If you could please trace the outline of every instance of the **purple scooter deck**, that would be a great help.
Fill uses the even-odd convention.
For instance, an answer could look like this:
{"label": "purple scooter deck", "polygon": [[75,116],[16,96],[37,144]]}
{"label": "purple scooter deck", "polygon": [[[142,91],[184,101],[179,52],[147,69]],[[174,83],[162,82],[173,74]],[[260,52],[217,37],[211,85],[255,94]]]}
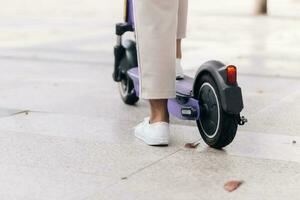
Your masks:
{"label": "purple scooter deck", "polygon": [[[168,100],[168,108],[170,113],[177,118],[187,120],[196,120],[200,118],[200,108],[198,100],[195,99],[191,96],[192,94],[194,79],[188,76],[185,76],[184,79],[176,81],[176,90],[177,98],[171,99]],[[132,69],[127,72],[131,79],[133,80],[136,94],[139,96],[139,72],[137,67]],[[186,108],[191,108],[196,113],[195,116],[183,116],[182,111],[182,109],[188,109]],[[183,97],[187,100],[185,101],[179,101],[179,97]]]}

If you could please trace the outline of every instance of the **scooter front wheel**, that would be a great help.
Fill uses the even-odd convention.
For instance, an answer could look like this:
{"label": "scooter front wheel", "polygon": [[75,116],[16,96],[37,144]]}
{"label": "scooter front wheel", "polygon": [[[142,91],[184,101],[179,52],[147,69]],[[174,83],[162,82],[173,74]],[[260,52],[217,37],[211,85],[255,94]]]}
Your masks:
{"label": "scooter front wheel", "polygon": [[230,144],[233,140],[236,134],[237,128],[237,124],[235,118],[235,116],[227,113],[223,111],[222,105],[220,101],[220,95],[217,86],[215,82],[211,76],[206,74],[200,78],[199,82],[200,87],[198,93],[198,98],[201,110],[200,120],[197,120],[197,125],[200,133],[205,143],[212,147],[217,149],[221,149],[226,146]]}
{"label": "scooter front wheel", "polygon": [[119,91],[121,98],[125,104],[129,105],[133,105],[139,101],[139,97],[137,97],[134,89],[134,85],[132,81],[128,76],[126,73],[126,75],[124,74],[122,79],[120,83],[119,81]]}

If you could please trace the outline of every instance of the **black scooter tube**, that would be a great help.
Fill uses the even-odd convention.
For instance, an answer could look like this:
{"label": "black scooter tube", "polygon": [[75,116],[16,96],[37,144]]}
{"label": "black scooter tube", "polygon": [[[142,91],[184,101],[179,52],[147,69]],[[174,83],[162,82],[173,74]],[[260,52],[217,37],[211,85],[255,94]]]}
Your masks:
{"label": "black scooter tube", "polygon": [[120,83],[121,79],[120,66],[119,68],[123,55],[124,57],[125,49],[122,45],[116,45],[114,48],[114,63],[113,80]]}

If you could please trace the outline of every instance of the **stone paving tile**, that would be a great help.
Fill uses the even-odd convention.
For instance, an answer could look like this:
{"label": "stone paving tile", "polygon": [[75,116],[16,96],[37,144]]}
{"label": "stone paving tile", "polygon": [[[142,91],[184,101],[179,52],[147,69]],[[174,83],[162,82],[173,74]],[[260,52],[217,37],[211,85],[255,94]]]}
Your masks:
{"label": "stone paving tile", "polygon": [[240,76],[240,83],[243,89],[244,101],[245,108],[243,114],[249,119],[249,123],[240,130],[243,130],[275,134],[282,134],[300,136],[300,127],[298,122],[300,117],[300,108],[298,103],[299,95],[299,89],[300,81],[293,79],[279,79],[281,78],[274,79],[267,77],[258,77]]}
{"label": "stone paving tile", "polygon": [[[229,0],[224,4],[218,1],[190,0],[189,36],[184,42],[184,65],[187,73],[193,75],[201,63],[213,59],[235,64],[239,67],[239,82],[243,88],[245,104],[244,114],[249,118],[249,123],[239,130],[236,140],[222,152],[213,150],[203,144],[194,122],[184,122],[172,119],[177,125],[172,126],[172,144],[167,148],[155,148],[147,147],[133,136],[132,127],[148,113],[148,103],[142,100],[134,107],[127,106],[122,103],[117,91],[117,85],[110,80],[113,64],[112,49],[115,42],[113,25],[122,19],[123,0],[114,3],[92,0],[82,2],[29,0],[22,2],[14,0],[2,3],[7,6],[0,8],[0,59],[1,63],[0,86],[0,199],[20,199],[25,200],[44,199],[192,199],[296,199],[300,195],[297,187],[300,183],[299,146],[300,127],[298,122],[300,109],[297,103],[299,96],[299,39],[298,12],[300,4],[296,1],[290,2],[271,0],[269,17],[251,17],[253,1],[245,1]],[[245,181],[244,185],[231,195],[223,191],[223,184],[230,179],[241,179]],[[195,150],[187,150],[183,148],[185,143],[199,141],[201,146]]]}
{"label": "stone paving tile", "polygon": [[[109,143],[104,141],[96,140],[94,142],[62,137],[41,135],[23,132],[17,132],[1,131],[0,137],[1,149],[0,164],[1,171],[7,176],[0,176],[1,184],[0,195],[6,195],[11,196],[16,195],[30,195],[35,197],[35,194],[29,194],[22,181],[26,180],[29,184],[36,187],[31,189],[43,198],[43,192],[65,199],[69,199],[76,194],[86,193],[85,189],[94,189],[99,186],[98,190],[120,180],[124,176],[134,172],[174,152],[174,148],[167,148],[163,149],[147,147],[139,141],[135,141],[131,138],[125,142],[125,136],[122,143]],[[80,186],[82,184],[87,184],[81,191]],[[48,188],[42,188],[48,184]],[[10,187],[10,191],[5,189]],[[16,190],[12,190],[15,186]],[[8,182],[9,178],[12,181]],[[73,195],[71,191],[75,192]],[[68,194],[64,195],[66,191]],[[83,177],[86,183],[82,179]]]}
{"label": "stone paving tile", "polygon": [[[163,149],[159,148],[151,148],[146,146],[138,140],[134,140],[133,136],[130,137],[124,136],[122,142],[118,143],[116,141],[112,142],[107,142],[107,139],[101,140],[97,140],[93,141],[89,140],[82,140],[63,137],[21,132],[1,131],[1,163],[12,165],[29,165],[33,167],[55,169],[62,169],[69,170],[75,173],[84,173],[98,175],[106,175],[115,178],[120,178],[125,175],[145,166],[169,154],[174,152],[175,146],[173,147]],[[103,138],[108,137],[107,134],[103,133]],[[122,134],[119,134],[119,138],[122,138]]]}
{"label": "stone paving tile", "polygon": [[[298,20],[288,20],[283,18],[261,17],[255,18],[250,15],[241,17],[231,16],[202,16],[191,18],[189,34],[188,38],[183,42],[184,50],[184,61],[186,64],[186,69],[194,69],[205,61],[214,59],[222,61],[228,64],[234,64],[239,67],[239,71],[244,74],[276,76],[289,76],[299,79],[300,70],[298,66],[299,61],[298,50],[299,31]],[[211,25],[216,23],[216,27]],[[222,27],[221,24],[227,24]]]}
{"label": "stone paving tile", "polygon": [[0,198],[3,200],[19,199],[26,200],[43,200],[64,199],[69,200],[78,199],[82,199],[95,193],[113,183],[110,177],[107,177],[99,175],[80,173],[74,173],[67,169],[54,168],[52,169],[47,167],[43,168],[31,165],[17,165],[11,164],[11,165],[0,163],[0,180],[1,184],[0,193]]}
{"label": "stone paving tile", "polygon": [[299,111],[300,109],[298,101],[300,94],[299,92],[295,92],[285,96],[278,101],[269,98],[270,104],[253,114],[249,115],[250,122],[247,126],[243,127],[243,130],[247,130],[255,132],[260,131],[258,132],[271,133],[284,133],[285,135],[289,135],[300,136]]}
{"label": "stone paving tile", "polygon": [[[3,186],[5,188],[15,186],[19,194],[30,196],[24,188],[24,183],[17,180],[23,180],[28,176],[32,177],[25,179],[34,186],[38,187],[37,194],[45,192],[47,194],[44,199],[55,196],[69,199],[78,194],[79,199],[106,198],[117,198],[121,194],[125,198],[137,198],[142,194],[146,195],[149,189],[157,190],[162,188],[166,191],[161,195],[176,196],[180,199],[184,195],[192,199],[201,193],[209,195],[214,192],[222,192],[222,185],[227,179],[238,178],[247,181],[245,185],[246,189],[241,189],[241,194],[251,197],[256,197],[264,192],[260,189],[265,182],[260,183],[261,180],[282,180],[285,185],[288,177],[300,170],[299,166],[300,158],[296,149],[299,145],[292,144],[292,139],[296,140],[300,138],[262,134],[239,132],[236,141],[223,152],[213,150],[206,147],[202,141],[198,149],[191,151],[183,148],[185,142],[196,142],[200,137],[196,128],[177,125],[172,126],[173,137],[171,146],[167,148],[156,148],[148,147],[139,141],[135,139],[129,126],[135,124],[129,120],[120,121],[111,119],[103,124],[104,118],[92,118],[80,116],[44,113],[30,113],[0,118],[1,156],[0,165],[7,175],[2,178],[9,178],[13,173],[18,174],[15,178]],[[282,187],[288,191],[286,198],[298,191],[291,186],[297,183],[298,178],[292,179],[291,183]],[[9,197],[14,195],[8,190],[3,190],[0,194],[4,194]],[[54,187],[43,189],[44,184],[54,184]],[[271,190],[267,190],[265,197],[272,197]],[[172,190],[177,187],[181,187],[181,192],[177,193]],[[76,188],[85,183],[88,185],[81,190]],[[63,184],[68,184],[68,190],[59,187]],[[292,161],[299,158],[298,162],[284,162],[280,160]],[[280,187],[279,182],[276,181],[274,187]],[[262,173],[253,178],[256,171]],[[269,166],[273,166],[272,171],[268,173]],[[161,193],[155,193],[159,200]],[[80,176],[85,176],[83,184]],[[49,190],[57,190],[53,195]],[[48,171],[53,173],[49,179]],[[36,169],[34,176],[31,168]],[[127,180],[120,179],[127,176]],[[240,198],[238,191],[236,198]],[[259,191],[255,195],[254,191]],[[41,173],[38,177],[37,173]],[[134,185],[138,185],[136,189]]]}
{"label": "stone paving tile", "polygon": [[[181,151],[148,168],[136,175],[129,177],[110,187],[85,199],[118,199],[121,197],[124,199],[202,199],[206,200],[215,199],[243,199],[247,200],[258,199],[270,199],[274,200],[287,199],[297,199],[300,194],[298,188],[299,183],[300,165],[295,163],[291,163],[269,160],[252,159],[242,157],[228,156],[223,152],[212,152],[200,153],[193,151]],[[243,185],[234,192],[230,193],[226,192],[223,187],[226,182],[233,180],[240,180],[244,181]]]}
{"label": "stone paving tile", "polygon": [[[172,145],[167,148],[155,148],[147,146],[133,136],[132,125],[131,121],[121,121],[111,119],[99,118],[91,118],[80,116],[30,112],[26,115],[24,113],[8,117],[0,118],[0,168],[3,174],[0,179],[0,193],[1,199],[20,198],[24,199],[28,198],[55,199],[59,198],[66,199],[81,199],[84,197],[89,196],[119,181],[124,176],[137,173],[146,166],[148,166],[178,151],[185,143],[199,140],[199,134],[194,135],[194,132],[182,132],[182,128],[174,127],[173,133],[177,136],[172,139]],[[87,184],[82,188],[80,188],[82,184]]]}
{"label": "stone paving tile", "polygon": [[23,133],[29,133],[47,136],[52,136],[61,137],[67,139],[78,139],[90,142],[110,143],[109,144],[115,143],[119,144],[133,142],[133,128],[140,119],[131,119],[123,115],[123,119],[119,118],[105,117],[88,117],[77,115],[58,114],[48,113],[28,112],[28,114],[22,113],[14,116],[4,117],[0,119],[0,130],[5,131],[9,131]]}

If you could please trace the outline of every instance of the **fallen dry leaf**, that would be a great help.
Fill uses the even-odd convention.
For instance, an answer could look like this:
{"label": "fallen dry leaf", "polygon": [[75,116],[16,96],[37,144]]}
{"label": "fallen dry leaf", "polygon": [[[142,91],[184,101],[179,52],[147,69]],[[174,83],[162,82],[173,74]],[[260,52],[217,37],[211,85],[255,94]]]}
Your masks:
{"label": "fallen dry leaf", "polygon": [[264,91],[260,90],[258,90],[259,95],[260,94],[264,93]]}
{"label": "fallen dry leaf", "polygon": [[235,181],[231,181],[227,182],[224,186],[224,189],[229,192],[233,192],[234,191],[243,184],[243,181],[239,181],[233,180]]}
{"label": "fallen dry leaf", "polygon": [[197,148],[197,146],[201,143],[186,143],[184,147],[186,148],[193,149]]}

